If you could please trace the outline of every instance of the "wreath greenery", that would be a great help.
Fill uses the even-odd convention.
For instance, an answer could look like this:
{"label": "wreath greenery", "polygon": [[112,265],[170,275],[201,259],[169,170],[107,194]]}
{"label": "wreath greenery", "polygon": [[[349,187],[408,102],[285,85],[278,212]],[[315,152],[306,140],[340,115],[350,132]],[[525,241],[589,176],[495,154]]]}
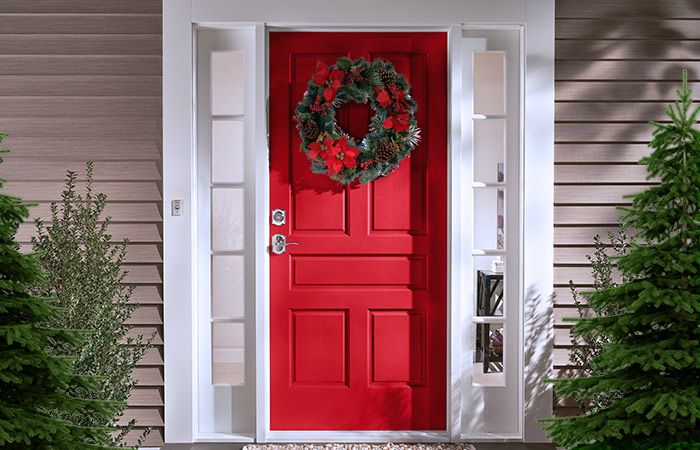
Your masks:
{"label": "wreath greenery", "polygon": [[[359,178],[359,183],[368,183],[395,170],[417,145],[421,136],[415,116],[417,105],[409,93],[410,87],[404,76],[398,73],[390,62],[377,58],[369,62],[363,58],[353,61],[343,55],[330,67],[318,61],[316,72],[309,81],[306,91],[296,109],[294,117],[302,140],[300,147],[311,163],[313,173],[326,174],[331,178],[346,185]],[[339,127],[336,120],[336,110],[346,102],[369,103],[374,113],[370,121],[369,132],[358,142]]]}

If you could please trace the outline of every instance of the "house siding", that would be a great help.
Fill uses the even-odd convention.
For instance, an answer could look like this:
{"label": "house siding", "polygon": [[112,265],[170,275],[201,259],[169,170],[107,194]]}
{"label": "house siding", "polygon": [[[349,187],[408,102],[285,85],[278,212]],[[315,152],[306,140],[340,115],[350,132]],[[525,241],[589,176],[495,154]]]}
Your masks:
{"label": "house siding", "polygon": [[[554,196],[555,246],[554,250],[555,330],[555,374],[569,369],[569,327],[562,318],[578,316],[568,286],[570,279],[583,288],[592,286],[591,268],[585,256],[592,253],[593,237],[597,234],[605,236],[608,230],[616,230],[620,213],[615,206],[630,204],[624,195],[638,192],[650,184],[645,169],[636,162],[649,153],[647,145],[651,137],[650,120],[665,120],[664,112],[667,104],[676,98],[676,90],[680,84],[682,68],[687,68],[695,98],[700,100],[700,2],[681,0],[600,0],[584,2],[577,0],[556,0],[555,45],[555,185]],[[559,414],[575,412],[569,403],[560,402],[554,406]]]}
{"label": "house siding", "polygon": [[[154,346],[144,357],[135,373],[139,383],[129,401],[129,409],[121,422],[138,419],[138,428],[131,436],[131,443],[144,427],[154,428],[144,445],[155,446],[163,443],[162,229],[162,44],[162,6],[160,0],[2,0],[0,4],[0,130],[10,135],[2,146],[12,150],[0,168],[0,177],[9,180],[5,192],[39,204],[32,211],[32,216],[48,217],[49,202],[59,200],[66,169],[78,171],[83,179],[85,160],[93,160],[95,165],[95,188],[108,195],[107,213],[114,219],[110,231],[116,240],[130,239],[127,258],[128,282],[136,286],[132,301],[140,306],[129,322],[134,326],[132,334],[156,335]],[[21,227],[17,238],[27,249],[34,230],[32,222]]]}

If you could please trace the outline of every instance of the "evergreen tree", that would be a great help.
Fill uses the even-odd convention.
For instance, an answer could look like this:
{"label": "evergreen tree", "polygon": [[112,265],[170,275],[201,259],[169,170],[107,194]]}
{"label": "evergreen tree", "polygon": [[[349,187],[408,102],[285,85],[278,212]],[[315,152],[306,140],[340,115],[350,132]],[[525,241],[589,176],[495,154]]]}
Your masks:
{"label": "evergreen tree", "polygon": [[[108,449],[111,429],[83,427],[63,419],[62,416],[82,410],[111,415],[115,406],[110,402],[92,400],[68,395],[68,390],[79,387],[89,393],[98,386],[95,380],[74,375],[70,360],[56,353],[57,349],[80,345],[81,337],[76,331],[44,327],[45,323],[59,319],[61,312],[52,305],[48,299],[30,294],[27,288],[39,280],[42,275],[34,255],[21,254],[15,238],[18,228],[28,215],[28,207],[17,198],[0,194],[0,447],[4,449],[33,450]],[[0,142],[5,137],[0,133]],[[0,180],[0,188],[5,181]]]}
{"label": "evergreen tree", "polygon": [[700,283],[700,134],[696,122],[700,108],[693,108],[691,93],[687,86],[687,74],[684,70],[682,89],[678,92],[680,99],[666,110],[671,123],[653,123],[652,154],[641,161],[657,184],[632,197],[632,206],[624,209],[623,226],[637,231],[629,252],[618,259],[618,268],[626,281],[616,286],[591,293],[588,302],[596,309],[614,308],[618,313],[612,315],[577,319],[573,332],[578,335],[599,334],[607,340],[601,353],[594,358],[595,375],[555,381],[557,394],[562,397],[590,398],[609,393],[611,404],[584,415],[549,420],[546,429],[553,440],[569,449],[700,449]]}

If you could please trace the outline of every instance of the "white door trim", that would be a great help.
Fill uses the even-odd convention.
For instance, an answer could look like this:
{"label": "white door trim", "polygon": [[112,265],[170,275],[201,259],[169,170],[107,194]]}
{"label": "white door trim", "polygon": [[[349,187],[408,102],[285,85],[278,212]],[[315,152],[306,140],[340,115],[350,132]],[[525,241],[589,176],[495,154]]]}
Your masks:
{"label": "white door trim", "polygon": [[[424,431],[418,430],[396,431],[283,431],[270,429],[270,358],[269,337],[270,287],[269,254],[263,246],[258,245],[256,249],[256,259],[265,261],[264,286],[258,286],[264,302],[262,309],[265,313],[257,328],[264,331],[257,339],[257,344],[265,347],[263,367],[257,366],[256,372],[263,375],[264,392],[262,394],[264,401],[264,408],[256,407],[258,428],[255,439],[260,442],[449,442],[454,432],[451,426],[450,406],[446,410],[446,431]],[[339,26],[335,27],[306,26],[299,24],[276,24],[264,27],[265,46],[267,50],[270,32],[318,32],[322,31],[339,32],[411,32],[430,31],[448,33],[448,48],[453,27],[445,26],[380,26],[362,25],[358,27]],[[264,165],[265,172],[258,172],[257,179],[266,183],[264,199],[256,196],[256,230],[268,230],[260,239],[267,245],[269,233],[269,167]],[[448,406],[452,397],[450,371],[450,346],[452,341],[450,315],[450,271],[447,276],[448,292],[446,307],[448,318],[446,361],[446,372],[448,380],[445,393]],[[257,73],[258,79],[265,79],[265,95],[261,99],[269,99],[269,70],[268,59],[269,55],[266,50],[264,73]],[[256,153],[266,164],[269,159],[269,148],[267,138],[258,147]],[[451,117],[450,108],[451,99],[448,94],[448,125]],[[448,178],[448,198],[454,195]],[[449,250],[451,237],[448,232],[447,245]],[[448,49],[448,74],[450,69],[449,47]],[[450,158],[450,145],[448,144],[448,162]],[[261,434],[260,425],[261,421],[264,425]],[[457,28],[461,36],[461,26]],[[448,92],[452,91],[448,83]]]}
{"label": "white door trim", "polygon": [[[453,33],[463,26],[450,23],[469,23],[469,28],[502,28],[524,23],[526,39],[523,66],[526,71],[524,113],[523,224],[523,290],[550,293],[552,284],[553,222],[553,153],[554,81],[553,72],[554,0],[448,0],[438,9],[421,2],[410,3],[413,13],[379,14],[378,21],[397,26],[380,26],[364,23],[364,8],[378,7],[374,0],[361,0],[342,9],[318,9],[315,0],[298,0],[293,7],[281,0],[277,6],[240,0],[169,0],[163,4],[163,134],[163,210],[165,366],[165,438],[168,443],[191,443],[198,439],[198,419],[196,386],[197,336],[193,328],[196,302],[196,197],[194,129],[193,27],[198,24],[220,28],[243,24],[255,28],[255,71],[265,82],[255,84],[255,96],[264,106],[267,94],[267,58],[265,21],[278,26],[320,30],[342,18],[347,23],[337,24],[347,29],[372,29],[449,30]],[[374,432],[281,432],[269,430],[269,376],[257,377],[255,438],[259,441],[291,440],[350,440],[355,435],[356,441],[419,440],[459,440],[459,401],[451,395],[451,390],[458,388],[453,367],[448,367],[448,432]],[[269,193],[266,126],[255,128],[256,143],[256,172],[265,176],[257,177],[255,187],[256,217],[256,293],[260,307],[256,309],[256,368],[258,374],[266,374],[269,358],[269,326],[264,323],[269,317],[269,266],[267,256]],[[525,361],[524,377],[526,382],[522,395],[524,409],[523,440],[532,442],[543,441],[543,435],[536,419],[551,414],[551,389],[540,383],[551,367],[551,334],[529,329],[526,323],[523,338],[538,366]],[[545,318],[551,317],[551,301],[532,301],[533,313]],[[230,441],[252,437],[226,433],[216,433],[201,440]],[[169,216],[172,199],[183,199],[183,216]],[[266,124],[265,108],[255,108],[256,124]],[[458,117],[448,116],[451,137],[459,121]],[[459,355],[458,348],[448,347],[450,360]],[[450,78],[455,76],[455,68],[449,65]],[[379,8],[397,8],[389,2]],[[307,23],[293,21],[303,16]]]}

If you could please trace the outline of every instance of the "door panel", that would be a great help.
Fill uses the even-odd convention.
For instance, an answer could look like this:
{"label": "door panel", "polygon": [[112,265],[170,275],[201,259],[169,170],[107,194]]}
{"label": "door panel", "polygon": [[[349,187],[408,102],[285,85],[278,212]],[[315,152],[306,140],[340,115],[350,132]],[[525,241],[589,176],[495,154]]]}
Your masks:
{"label": "door panel", "polygon": [[[297,33],[273,32],[270,39],[270,206],[286,210],[289,216],[284,226],[271,226],[271,232],[285,234],[289,242],[299,242],[283,254],[270,256],[271,284],[270,312],[271,430],[445,430],[446,409],[446,161],[447,61],[445,33]],[[412,85],[411,93],[418,103],[417,119],[422,131],[422,142],[395,172],[370,184],[343,186],[323,175],[312,174],[305,155],[299,149],[300,140],[291,117],[319,60],[331,65],[341,56],[389,59]],[[338,110],[338,121],[343,128],[357,139],[366,133],[371,112],[367,105],[348,104]]]}

